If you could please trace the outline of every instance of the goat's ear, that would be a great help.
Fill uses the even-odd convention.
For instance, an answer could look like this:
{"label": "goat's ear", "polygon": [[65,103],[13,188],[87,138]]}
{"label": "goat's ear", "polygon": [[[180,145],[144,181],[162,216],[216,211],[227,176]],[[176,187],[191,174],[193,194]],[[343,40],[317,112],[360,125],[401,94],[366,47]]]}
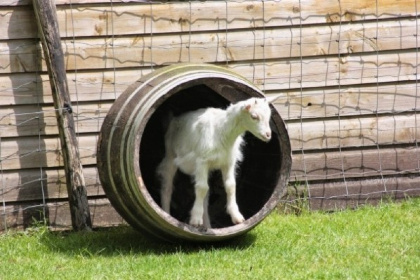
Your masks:
{"label": "goat's ear", "polygon": [[246,111],[248,111],[248,113],[251,109],[251,104],[247,104],[243,106],[243,110]]}
{"label": "goat's ear", "polygon": [[280,94],[276,95],[274,95],[266,97],[266,101],[269,103],[272,103],[276,100],[282,95]]}

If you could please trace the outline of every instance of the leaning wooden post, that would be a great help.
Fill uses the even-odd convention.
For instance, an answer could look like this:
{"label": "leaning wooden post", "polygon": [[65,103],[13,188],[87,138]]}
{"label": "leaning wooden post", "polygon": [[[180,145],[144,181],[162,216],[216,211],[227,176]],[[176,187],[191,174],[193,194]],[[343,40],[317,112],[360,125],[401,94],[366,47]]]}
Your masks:
{"label": "leaning wooden post", "polygon": [[33,0],[33,5],[37,21],[38,28],[42,43],[51,85],[59,132],[66,176],[66,181],[69,199],[72,224],[74,230],[91,230],[92,227],[83,173],[79,155],[78,144],[76,136],[71,102],[69,94],[64,61],[64,57],[60,38],[56,11],[55,2],[51,0]]}

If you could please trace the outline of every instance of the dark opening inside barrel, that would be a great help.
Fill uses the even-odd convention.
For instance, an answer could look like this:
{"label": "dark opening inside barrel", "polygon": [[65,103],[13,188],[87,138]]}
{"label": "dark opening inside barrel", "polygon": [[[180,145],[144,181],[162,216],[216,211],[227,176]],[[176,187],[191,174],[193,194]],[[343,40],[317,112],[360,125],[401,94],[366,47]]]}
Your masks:
{"label": "dark opening inside barrel", "polygon": [[166,240],[215,241],[227,239],[245,233],[260,223],[277,204],[286,190],[291,166],[291,154],[289,138],[282,119],[273,106],[270,124],[273,133],[271,141],[266,144],[247,132],[243,149],[244,159],[238,166],[236,175],[237,187],[237,200],[240,210],[247,220],[239,225],[233,225],[226,211],[226,195],[219,170],[210,174],[209,182],[210,188],[209,211],[212,228],[197,228],[187,224],[192,206],[195,198],[192,178],[178,171],[174,181],[174,190],[171,206],[171,214],[165,213],[160,207],[160,181],[156,173],[156,168],[165,155],[164,138],[168,112],[177,115],[201,108],[213,107],[226,108],[230,104],[252,97],[263,97],[262,93],[251,83],[239,75],[224,68],[208,65],[181,64],[163,68],[141,78],[127,89],[115,102],[104,120],[98,143],[98,170],[103,187],[113,206],[132,226],[146,233]]}

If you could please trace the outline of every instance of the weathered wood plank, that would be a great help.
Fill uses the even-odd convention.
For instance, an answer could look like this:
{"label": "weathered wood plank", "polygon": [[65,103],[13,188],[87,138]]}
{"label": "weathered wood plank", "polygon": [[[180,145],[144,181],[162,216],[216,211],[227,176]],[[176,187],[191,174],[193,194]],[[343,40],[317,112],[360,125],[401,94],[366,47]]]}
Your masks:
{"label": "weathered wood plank", "polygon": [[[26,169],[6,171],[4,170],[1,176],[2,201],[7,203],[17,201],[21,202],[30,201],[42,201],[44,198],[50,201],[56,199],[64,199],[68,198],[66,187],[66,180],[64,170],[63,168],[55,169],[45,169],[40,168],[36,169]],[[100,183],[96,167],[86,166],[84,168],[84,173],[86,184],[87,196],[103,196],[104,192]]]}
{"label": "weathered wood plank", "polygon": [[288,123],[287,127],[293,151],[300,147],[306,150],[316,150],[361,147],[370,147],[378,145],[394,145],[411,143],[415,143],[416,139],[420,139],[420,129],[416,126],[420,121],[420,117],[415,114],[402,115],[374,117],[368,117],[345,119],[340,119],[317,120],[299,123],[299,122]]}
{"label": "weathered wood plank", "polygon": [[0,42],[0,73],[28,72],[35,72],[43,70],[45,71],[46,69],[45,61],[41,60],[42,57],[40,44],[38,40],[30,39],[25,40],[9,40]]}
{"label": "weathered wood plank", "polygon": [[334,86],[342,86],[357,85],[367,83],[395,82],[415,80],[420,77],[418,69],[420,65],[416,65],[416,59],[418,55],[416,52],[402,52],[379,55],[374,54],[341,56],[341,58],[334,57],[316,58],[300,61],[301,60],[277,61],[268,61],[265,63],[252,63],[251,65],[237,64],[229,64],[229,68],[239,73],[247,78],[263,89],[268,90],[279,89],[279,85],[285,88],[315,87]]}
{"label": "weathered wood plank", "polygon": [[[66,65],[69,70],[75,69],[135,67],[143,67],[153,65],[163,65],[184,62],[207,63],[218,63],[230,61],[270,60],[284,58],[297,58],[311,56],[340,54],[344,55],[364,52],[415,49],[418,45],[416,33],[417,29],[415,20],[405,19],[400,21],[372,22],[339,26],[292,27],[288,29],[278,29],[235,31],[228,32],[224,30],[214,33],[183,34],[171,35],[151,35],[119,38],[107,38],[68,40],[63,40],[63,48],[66,52]],[[17,40],[0,44],[0,57],[1,73],[45,71],[46,67],[44,63],[40,64],[40,49],[38,43],[33,40]]]}
{"label": "weathered wood plank", "polygon": [[[415,65],[418,60],[418,53],[414,51],[406,51],[408,52],[388,53],[380,54],[352,55],[337,57],[312,58],[303,60],[297,59],[260,62],[243,63],[229,63],[228,68],[240,74],[253,82],[264,90],[274,90],[296,88],[357,85],[367,83],[397,82],[406,81],[414,81],[420,77],[419,65]],[[83,68],[77,68],[80,70],[96,69],[104,67],[111,67],[109,62],[102,62],[97,66],[93,61],[92,64],[84,64]],[[76,67],[82,67],[79,63]]]}
{"label": "weathered wood plank", "polygon": [[[58,129],[56,120],[54,107],[50,106],[27,105],[25,106],[20,106],[0,108],[0,137],[4,138],[42,135],[58,135]],[[98,133],[101,127],[102,122],[112,104],[111,102],[108,103],[84,104],[73,106],[74,124],[75,133]]]}
{"label": "weathered wood plank", "polygon": [[297,90],[289,90],[269,92],[275,94],[280,94],[280,97],[275,101],[276,108],[280,113],[283,119],[287,120],[291,120],[311,118],[328,118],[340,116],[362,116],[368,114],[379,114],[390,113],[395,114],[419,111],[415,104],[419,104],[420,93],[415,81],[412,83],[402,84],[398,83],[394,84],[382,84],[365,86],[334,88],[317,88],[303,91]]}
{"label": "weathered wood plank", "polygon": [[[81,101],[92,101],[115,100],[129,85],[133,83],[143,75],[150,73],[152,69],[148,68],[149,69],[118,70],[114,72],[113,69],[104,70],[100,70],[93,72],[89,72],[67,73],[69,86],[69,90],[72,100]],[[49,78],[47,74],[37,75],[34,73],[18,73],[5,76],[0,76],[0,93],[2,97],[0,100],[0,106],[16,105],[53,103],[49,82]]]}
{"label": "weathered wood plank", "polygon": [[[147,33],[160,33],[192,31],[204,31],[222,29],[230,29],[313,24],[320,24],[366,20],[413,16],[417,13],[415,1],[409,0],[401,0],[397,2],[390,0],[379,1],[376,8],[376,2],[364,2],[347,0],[338,2],[333,0],[323,1],[321,6],[317,0],[306,1],[300,4],[292,0],[279,1],[234,1],[222,2],[218,1],[170,2],[148,4],[140,3],[127,3],[123,0],[123,5],[115,4],[111,5],[109,1],[99,5],[90,3],[98,3],[98,1],[71,2],[73,6],[61,5],[71,3],[67,1],[57,1],[58,16],[62,35],[70,37],[77,36],[102,36]],[[27,6],[6,8],[0,11],[0,26],[5,26],[0,31],[0,39],[36,38],[36,32],[33,26],[33,14]],[[77,5],[77,3],[89,3],[85,5]],[[5,2],[4,6],[12,5]]]}
{"label": "weathered wood plank", "polygon": [[[363,181],[358,178],[361,174],[355,174],[354,169],[345,174],[346,183],[340,173],[333,177],[333,174],[329,174],[329,178],[322,183],[319,183],[319,176],[314,178],[310,176],[304,178],[296,173],[292,174],[291,181],[295,184],[305,184],[305,179],[308,179],[309,185],[309,192],[312,198],[317,199],[324,198],[333,200],[334,197],[349,194],[353,196],[360,195],[356,198],[362,197],[366,198],[369,193],[376,193],[385,190],[401,190],[418,189],[416,184],[420,179],[416,176],[406,178],[410,183],[403,188],[399,188],[395,184],[399,182],[400,178],[401,170],[389,170],[383,172],[384,178],[378,178],[378,172],[373,172],[363,175]],[[2,176],[2,181],[4,182],[2,200],[7,203],[31,201],[41,201],[44,199],[51,201],[55,199],[67,199],[67,194],[65,184],[65,177],[63,169],[49,169],[45,170],[22,170],[5,172]],[[87,192],[90,197],[104,196],[104,192],[99,181],[96,167],[85,167]],[[374,153],[370,153],[365,155],[366,162],[374,162],[379,156]],[[396,151],[401,156],[407,156],[404,151]],[[405,164],[409,164],[409,160],[417,156],[412,154]],[[346,191],[346,184],[351,190],[348,194]],[[414,148],[409,153],[415,153]],[[297,165],[302,164],[302,161],[296,163]],[[312,179],[317,180],[312,183]],[[364,167],[368,169],[369,165]]]}
{"label": "weathered wood plank", "polygon": [[[409,197],[413,197],[420,196],[420,190],[418,187],[420,179],[417,175],[413,177],[393,177],[375,178],[360,180],[352,180],[317,183],[312,183],[307,187],[303,185],[299,185],[297,191],[291,188],[288,195],[284,200],[292,200],[297,198],[297,196],[306,197],[310,196],[309,205],[312,210],[335,210],[358,207],[359,205],[370,204],[375,204],[392,199],[400,200]],[[282,211],[284,208],[280,205],[278,210]]]}
{"label": "weathered wood plank", "polygon": [[300,28],[236,31],[226,32],[225,30],[211,33],[141,36],[126,38],[79,40],[73,43],[66,41],[64,48],[68,50],[68,69],[83,68],[85,63],[99,64],[102,68],[105,62],[110,67],[133,67],[155,65],[163,65],[184,62],[207,63],[217,63],[231,61],[269,60],[284,58],[292,58],[312,56],[340,54],[344,55],[363,52],[414,49],[418,45],[416,33],[416,20],[403,20],[387,22],[339,26],[311,26]]}
{"label": "weathered wood plank", "polygon": [[[310,180],[323,180],[341,178],[343,171],[349,177],[377,176],[381,174],[387,174],[414,173],[418,172],[420,152],[414,145],[406,148],[390,147],[382,147],[378,149],[374,147],[361,149],[343,150],[342,152],[334,150],[330,151],[322,150],[318,152],[305,152],[304,156],[299,152],[300,146],[291,146],[295,151],[293,157],[292,176],[300,180],[307,178]],[[6,155],[3,159],[2,164],[4,170],[13,170],[25,168],[62,167],[62,161],[58,139],[47,139],[41,140],[38,144],[35,138],[24,138],[17,141],[4,141],[2,144],[2,149]],[[83,165],[91,165],[96,164],[96,136],[79,136],[81,160]]]}
{"label": "weathered wood plank", "polygon": [[302,154],[294,153],[291,176],[294,180],[303,182],[307,180],[325,180],[345,178],[357,178],[361,180],[368,177],[386,175],[394,176],[398,174],[418,174],[420,163],[420,149],[414,146],[404,148],[393,147],[382,147],[379,149],[371,149],[349,150],[331,152],[309,153]]}
{"label": "weathered wood plank", "polygon": [[[408,83],[385,84],[371,85],[360,85],[348,87],[343,86],[339,89],[335,88],[324,88],[306,89],[302,92],[298,89],[283,89],[284,84],[278,84],[278,88],[270,91],[269,94],[282,94],[276,102],[276,107],[284,119],[336,117],[339,112],[341,116],[360,115],[377,113],[397,113],[410,111],[414,109],[420,97],[416,82]],[[80,102],[90,101],[101,102],[114,100],[124,90],[141,76],[149,73],[150,69],[142,70],[118,70],[114,73],[112,70],[93,72],[68,73],[69,90],[72,100]],[[0,106],[36,104],[52,103],[51,91],[49,87],[49,81],[47,75],[40,75],[20,73],[5,77],[0,76]],[[6,116],[9,112],[1,111],[0,116]]]}
{"label": "weathered wood plank", "polygon": [[[59,138],[43,138],[39,139],[38,137],[20,137],[17,139],[13,139],[10,141],[2,141],[2,170],[34,168],[39,168],[63,166],[62,152]],[[96,164],[96,149],[97,135],[93,136],[78,136],[80,156],[83,165]]]}
{"label": "weathered wood plank", "polygon": [[[126,2],[130,2],[130,0],[56,0],[55,3],[58,4],[81,4],[85,3],[89,4],[100,3],[110,3],[111,1],[117,3]],[[0,2],[0,7],[7,6],[23,6],[30,5],[32,4],[32,0],[2,0],[1,4]],[[132,1],[133,2],[137,0]],[[137,2],[141,2],[141,0],[140,1]]]}
{"label": "weathered wood plank", "polygon": [[[0,231],[11,228],[18,229],[23,229],[31,225],[38,220],[42,220],[42,214],[44,211],[51,230],[68,230],[72,229],[70,211],[68,202],[48,202],[45,206],[40,203],[24,204],[11,205],[2,207],[0,214],[5,217],[0,218]],[[119,225],[126,224],[119,214],[116,212],[107,199],[91,199],[88,201],[92,222],[93,228]]]}
{"label": "weathered wood plank", "polygon": [[3,28],[0,28],[0,40],[9,40],[25,38],[36,38],[38,37],[36,24],[34,24],[36,21],[31,2],[31,5],[24,6],[20,7],[12,7],[0,8],[0,26]]}
{"label": "weathered wood plank", "polygon": [[[302,147],[307,150],[374,146],[378,145],[389,145],[413,143],[416,139],[420,139],[420,130],[415,125],[420,122],[419,116],[414,112],[409,112],[405,114],[401,113],[392,117],[386,114],[378,117],[373,116],[355,116],[351,118],[339,119],[314,120],[301,122],[288,122],[287,126],[293,151],[298,150]],[[18,147],[20,140],[15,140],[16,137],[39,136],[57,136],[58,132],[53,107],[20,106],[13,109],[0,109],[0,136],[4,143],[11,137]],[[99,133],[103,120],[112,104],[107,102],[102,104],[82,104],[74,107],[76,133]],[[17,151],[7,148],[5,143],[2,154],[6,157]],[[38,149],[39,143],[33,142],[33,150]]]}

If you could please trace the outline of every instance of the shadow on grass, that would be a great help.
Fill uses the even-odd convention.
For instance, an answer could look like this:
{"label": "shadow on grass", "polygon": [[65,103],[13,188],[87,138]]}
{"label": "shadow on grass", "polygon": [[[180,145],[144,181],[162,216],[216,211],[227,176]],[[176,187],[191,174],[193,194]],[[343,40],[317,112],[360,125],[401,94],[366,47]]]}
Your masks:
{"label": "shadow on grass", "polygon": [[106,256],[125,255],[132,254],[157,255],[179,253],[192,253],[204,250],[212,250],[216,249],[231,250],[242,250],[248,248],[254,243],[256,236],[251,232],[235,238],[225,241],[210,243],[189,243],[185,242],[175,243],[170,243],[144,236],[130,227],[126,226],[111,228],[96,230],[92,232],[52,232],[46,231],[39,240],[52,251],[70,255],[71,256],[79,255],[88,256]]}

